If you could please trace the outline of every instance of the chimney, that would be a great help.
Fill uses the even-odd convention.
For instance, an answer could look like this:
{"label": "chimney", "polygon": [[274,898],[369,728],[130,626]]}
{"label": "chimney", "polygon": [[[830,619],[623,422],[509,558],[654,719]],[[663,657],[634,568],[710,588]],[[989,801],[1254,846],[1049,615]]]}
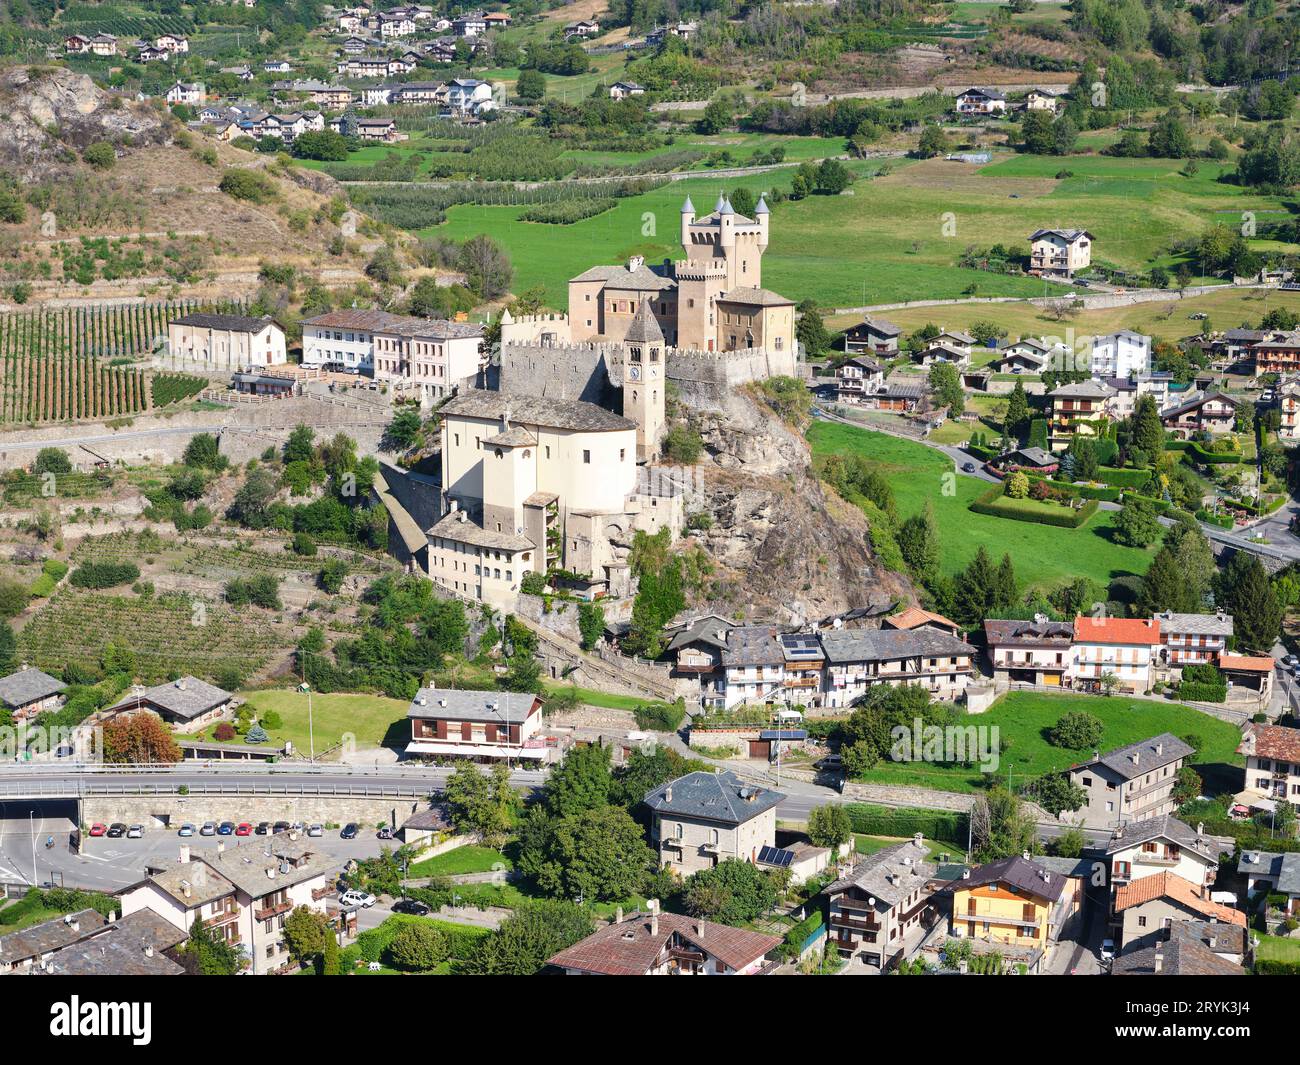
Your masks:
{"label": "chimney", "polygon": [[220,854],[224,852],[225,848],[225,843],[224,839],[219,838],[217,842],[217,853]]}
{"label": "chimney", "polygon": [[183,865],[190,863],[190,847],[187,845],[181,845],[179,853],[179,863]]}
{"label": "chimney", "polygon": [[154,951],[152,945],[146,945],[144,948],[144,954],[146,958],[152,958],[154,955]]}
{"label": "chimney", "polygon": [[1022,853],[1022,858],[1026,861],[1030,860],[1030,854],[1028,850],[1024,850]]}
{"label": "chimney", "polygon": [[617,907],[615,917],[615,924],[619,924],[623,923],[624,915],[622,906],[621,905]]}
{"label": "chimney", "polygon": [[1204,826],[1203,822],[1198,822],[1196,829],[1196,834],[1199,840],[1203,836],[1204,832]]}
{"label": "chimney", "polygon": [[78,932],[80,928],[79,920],[74,919],[69,922],[69,926],[73,932]]}
{"label": "chimney", "polygon": [[115,923],[117,915],[115,910],[110,912],[107,918],[107,923],[111,925],[111,924]]}
{"label": "chimney", "polygon": [[647,901],[647,907],[650,913],[650,930],[652,936],[657,936],[659,929],[659,899],[651,899]]}
{"label": "chimney", "polygon": [[696,925],[697,938],[702,941],[706,938],[706,923],[702,918]]}
{"label": "chimney", "polygon": [[672,787],[670,783],[665,790],[664,798],[666,802],[672,802]]}
{"label": "chimney", "polygon": [[183,896],[187,899],[191,898],[192,894],[191,886],[189,880],[181,880],[180,885]]}
{"label": "chimney", "polygon": [[1208,941],[1209,948],[1213,951],[1216,949],[1217,941],[1217,937],[1211,936]]}
{"label": "chimney", "polygon": [[1158,951],[1154,954],[1153,972],[1157,974],[1162,971],[1163,961],[1163,954]]}
{"label": "chimney", "polygon": [[914,844],[918,847],[922,846],[924,837],[922,832],[918,832],[914,834],[913,839]]}

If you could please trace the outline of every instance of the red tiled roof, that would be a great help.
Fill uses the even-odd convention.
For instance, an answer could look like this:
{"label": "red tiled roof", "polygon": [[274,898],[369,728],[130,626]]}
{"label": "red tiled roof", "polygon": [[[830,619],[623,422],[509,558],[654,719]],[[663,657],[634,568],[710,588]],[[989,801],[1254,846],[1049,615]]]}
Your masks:
{"label": "red tiled roof", "polygon": [[1094,644],[1157,645],[1161,642],[1160,633],[1160,624],[1158,620],[1087,617],[1077,616],[1074,622],[1074,638],[1076,642]]}
{"label": "red tiled roof", "polygon": [[888,624],[897,629],[909,630],[931,622],[956,629],[961,627],[956,623],[941,615],[913,606],[885,619]]}
{"label": "red tiled roof", "polygon": [[551,958],[549,964],[604,975],[645,975],[674,938],[684,947],[704,951],[732,969],[738,970],[750,965],[782,942],[778,937],[668,913],[659,913],[657,934],[651,932],[651,917],[647,914],[635,914],[622,922],[608,925]]}
{"label": "red tiled roof", "polygon": [[1174,873],[1167,871],[1140,878],[1118,887],[1116,894],[1115,908],[1117,912],[1160,898],[1168,898],[1198,912],[1228,924],[1246,926],[1246,918],[1243,912],[1202,897],[1198,888],[1190,882]]}
{"label": "red tiled roof", "polygon": [[1270,657],[1221,654],[1219,658],[1219,666],[1223,669],[1269,673],[1275,668],[1275,661]]}
{"label": "red tiled roof", "polygon": [[1300,763],[1300,729],[1289,728],[1275,725],[1253,724],[1248,726],[1242,745],[1238,749],[1239,753],[1252,754],[1261,758]]}

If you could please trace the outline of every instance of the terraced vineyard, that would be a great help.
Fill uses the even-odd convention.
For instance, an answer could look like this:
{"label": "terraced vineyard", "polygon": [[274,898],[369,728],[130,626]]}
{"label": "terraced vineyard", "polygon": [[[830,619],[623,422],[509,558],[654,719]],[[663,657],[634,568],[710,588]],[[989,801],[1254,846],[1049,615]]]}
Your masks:
{"label": "terraced vineyard", "polygon": [[57,675],[69,662],[97,667],[105,648],[110,644],[133,650],[139,674],[145,682],[160,682],[177,673],[212,678],[225,667],[247,676],[263,666],[277,648],[289,648],[294,640],[290,626],[276,622],[270,614],[251,608],[238,613],[224,605],[174,594],[143,598],[64,588],[26,624],[18,640],[21,659]]}
{"label": "terraced vineyard", "polygon": [[15,357],[37,358],[52,355],[94,356],[101,357],[138,356],[152,351],[165,340],[168,322],[188,313],[202,311],[241,313],[242,302],[183,300],[133,304],[100,304],[72,308],[38,309],[0,314],[0,359],[7,361]]}

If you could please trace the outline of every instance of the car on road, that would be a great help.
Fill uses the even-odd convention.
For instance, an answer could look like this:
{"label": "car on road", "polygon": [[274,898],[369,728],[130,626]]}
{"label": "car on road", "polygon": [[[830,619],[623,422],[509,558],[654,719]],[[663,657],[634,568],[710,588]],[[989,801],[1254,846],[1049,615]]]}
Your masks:
{"label": "car on road", "polygon": [[224,821],[219,824],[217,828],[217,834],[223,836],[233,835],[236,827],[235,823],[230,821]]}
{"label": "car on road", "polygon": [[144,826],[136,824],[129,827],[126,834],[128,839],[138,839],[143,838],[144,832]]}
{"label": "car on road", "polygon": [[344,907],[359,907],[368,908],[374,906],[377,900],[373,895],[357,890],[348,890],[339,895],[339,904]]}
{"label": "car on road", "polygon": [[308,829],[306,834],[310,837],[319,837],[323,836],[324,829],[322,824],[318,823],[313,823]]}
{"label": "car on road", "polygon": [[1115,944],[1113,940],[1108,938],[1104,940],[1101,946],[1100,955],[1102,961],[1105,962],[1113,961],[1115,954]]}
{"label": "car on road", "polygon": [[345,839],[355,839],[358,834],[358,826],[354,823],[348,823],[340,830],[340,838]]}
{"label": "car on road", "polygon": [[181,837],[191,837],[195,835],[195,826],[191,823],[183,823],[178,830],[178,835]]}
{"label": "car on road", "polygon": [[112,823],[109,827],[106,834],[110,838],[120,838],[126,835],[127,827],[124,823]]}
{"label": "car on road", "polygon": [[393,830],[387,826],[383,826],[377,830],[376,838],[380,840],[390,840],[394,838]]}
{"label": "car on road", "polygon": [[306,827],[304,823],[300,822],[294,822],[289,827],[289,831],[303,832]]}
{"label": "car on road", "polygon": [[108,830],[104,824],[100,823],[93,823],[89,831],[89,835],[92,837],[101,837],[105,835]]}
{"label": "car on road", "polygon": [[431,912],[430,907],[424,903],[414,899],[403,899],[394,903],[391,910],[395,913],[419,916],[426,916]]}
{"label": "car on road", "polygon": [[209,821],[208,822],[204,822],[200,830],[200,836],[212,836],[217,834],[217,823]]}
{"label": "car on road", "polygon": [[1283,664],[1289,667],[1294,667],[1298,664],[1300,664],[1300,658],[1299,660],[1295,654],[1287,654],[1282,660]]}
{"label": "car on road", "polygon": [[259,822],[255,829],[255,834],[260,835],[267,835],[271,828],[270,822]]}
{"label": "car on road", "polygon": [[976,470],[976,465],[972,462],[967,461],[963,464],[962,468],[963,472],[970,473],[974,473]]}
{"label": "car on road", "polygon": [[235,833],[236,836],[246,837],[251,835],[253,831],[253,826],[247,822],[241,822],[236,826]]}

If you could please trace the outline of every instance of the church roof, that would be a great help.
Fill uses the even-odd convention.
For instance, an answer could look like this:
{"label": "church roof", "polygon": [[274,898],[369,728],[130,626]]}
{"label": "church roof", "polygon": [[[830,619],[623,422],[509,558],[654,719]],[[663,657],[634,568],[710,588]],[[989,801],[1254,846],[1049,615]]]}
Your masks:
{"label": "church roof", "polygon": [[649,300],[640,301],[632,322],[625,337],[625,342],[643,344],[662,344],[665,340],[660,326],[649,308]]}

